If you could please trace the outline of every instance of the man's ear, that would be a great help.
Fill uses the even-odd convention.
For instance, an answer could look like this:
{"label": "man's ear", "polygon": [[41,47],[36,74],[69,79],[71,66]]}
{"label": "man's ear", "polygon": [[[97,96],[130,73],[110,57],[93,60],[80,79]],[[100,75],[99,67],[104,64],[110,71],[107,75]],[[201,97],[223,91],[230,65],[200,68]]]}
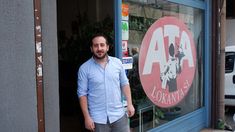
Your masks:
{"label": "man's ear", "polygon": [[109,51],[109,45],[107,45],[107,51]]}

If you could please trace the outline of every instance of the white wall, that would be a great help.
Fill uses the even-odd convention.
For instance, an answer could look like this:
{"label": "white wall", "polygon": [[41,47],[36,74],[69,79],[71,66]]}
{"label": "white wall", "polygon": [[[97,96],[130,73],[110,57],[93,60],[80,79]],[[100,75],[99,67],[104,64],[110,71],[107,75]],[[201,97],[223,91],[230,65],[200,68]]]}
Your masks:
{"label": "white wall", "polygon": [[227,46],[234,45],[235,45],[235,19],[227,19],[226,22],[226,44]]}

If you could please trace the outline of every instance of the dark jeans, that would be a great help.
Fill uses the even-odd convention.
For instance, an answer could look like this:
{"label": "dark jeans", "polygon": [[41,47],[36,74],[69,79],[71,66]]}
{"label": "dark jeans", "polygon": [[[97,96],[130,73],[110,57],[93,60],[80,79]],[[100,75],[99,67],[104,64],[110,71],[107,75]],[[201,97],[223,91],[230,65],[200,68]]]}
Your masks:
{"label": "dark jeans", "polygon": [[95,123],[95,132],[130,132],[130,130],[128,122],[128,118],[126,114],[123,117],[116,121],[110,124],[110,123],[105,124],[101,124]]}

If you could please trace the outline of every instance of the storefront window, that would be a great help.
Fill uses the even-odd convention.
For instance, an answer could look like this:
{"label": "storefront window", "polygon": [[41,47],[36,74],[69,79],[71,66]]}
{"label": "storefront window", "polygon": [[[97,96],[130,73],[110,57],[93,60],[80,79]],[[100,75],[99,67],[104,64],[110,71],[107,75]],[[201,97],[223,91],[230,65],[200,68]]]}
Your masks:
{"label": "storefront window", "polygon": [[[123,4],[125,4],[128,9],[129,18],[125,20],[129,27],[129,31],[127,43],[129,51],[126,56],[133,56],[133,68],[128,71],[128,76],[130,83],[132,94],[133,101],[136,111],[135,116],[130,119],[130,124],[132,131],[136,132],[139,131],[146,131],[156,127],[201,108],[203,105],[203,57],[204,32],[203,27],[204,29],[203,11],[201,10],[186,6],[165,1],[166,0],[123,0]],[[196,53],[191,56],[196,60],[192,63],[195,63],[194,67],[193,74],[185,72],[183,76],[192,76],[192,80],[190,84],[188,84],[189,88],[187,92],[183,93],[177,93],[183,98],[171,106],[170,104],[171,101],[177,100],[175,96],[173,95],[174,91],[173,90],[172,95],[158,94],[157,88],[151,95],[147,94],[146,86],[144,83],[148,82],[143,76],[141,79],[140,70],[140,63],[141,59],[139,58],[140,52],[144,52],[142,48],[145,43],[142,42],[146,39],[147,34],[149,31],[151,26],[157,21],[166,17],[172,17],[168,21],[172,19],[182,21],[183,24],[191,34],[192,36],[193,45],[195,52]],[[159,105],[149,96],[156,96],[155,98],[161,96],[161,100],[165,96],[166,101],[169,105]],[[152,75],[149,81],[150,84],[157,80],[163,84],[163,79],[160,77],[160,73],[157,69],[156,71],[159,75]],[[181,49],[175,43],[173,47],[175,52],[173,56],[175,57],[181,55],[179,54],[176,55],[176,49]],[[182,65],[189,65],[189,60],[185,59]],[[153,60],[152,66],[158,65],[158,61]],[[157,52],[159,47],[155,45],[153,52]],[[167,48],[166,53],[170,52],[170,43]],[[166,89],[169,89],[170,85],[166,81]],[[184,50],[190,48],[184,45],[183,45]],[[184,52],[186,53],[181,54],[183,58],[188,53]],[[183,73],[181,71],[181,74],[177,74],[179,79]],[[165,40],[170,39],[163,35]],[[166,56],[168,63],[169,61],[169,56]],[[178,83],[177,77],[175,83]],[[185,66],[180,69],[184,70]],[[177,40],[174,42],[178,42]],[[147,48],[151,48],[150,46]],[[168,77],[168,81],[170,80]]]}

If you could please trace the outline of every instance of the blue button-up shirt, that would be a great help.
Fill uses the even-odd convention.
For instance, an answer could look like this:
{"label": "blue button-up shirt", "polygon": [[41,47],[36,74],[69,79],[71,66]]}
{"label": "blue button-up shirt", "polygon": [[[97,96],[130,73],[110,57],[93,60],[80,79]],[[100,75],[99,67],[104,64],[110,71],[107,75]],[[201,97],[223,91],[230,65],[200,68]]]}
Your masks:
{"label": "blue button-up shirt", "polygon": [[87,96],[88,102],[88,107],[89,113],[94,122],[102,124],[106,124],[107,123],[107,119],[108,117],[110,123],[112,123],[117,120],[121,118],[125,113],[123,106],[122,99],[121,90],[125,85],[129,85],[129,83],[123,67],[121,61],[117,58],[109,56],[108,55],[108,60],[106,65],[104,69],[100,64],[99,64],[92,58],[87,61],[79,68],[78,75],[78,90],[77,92],[79,97],[83,96]]}

